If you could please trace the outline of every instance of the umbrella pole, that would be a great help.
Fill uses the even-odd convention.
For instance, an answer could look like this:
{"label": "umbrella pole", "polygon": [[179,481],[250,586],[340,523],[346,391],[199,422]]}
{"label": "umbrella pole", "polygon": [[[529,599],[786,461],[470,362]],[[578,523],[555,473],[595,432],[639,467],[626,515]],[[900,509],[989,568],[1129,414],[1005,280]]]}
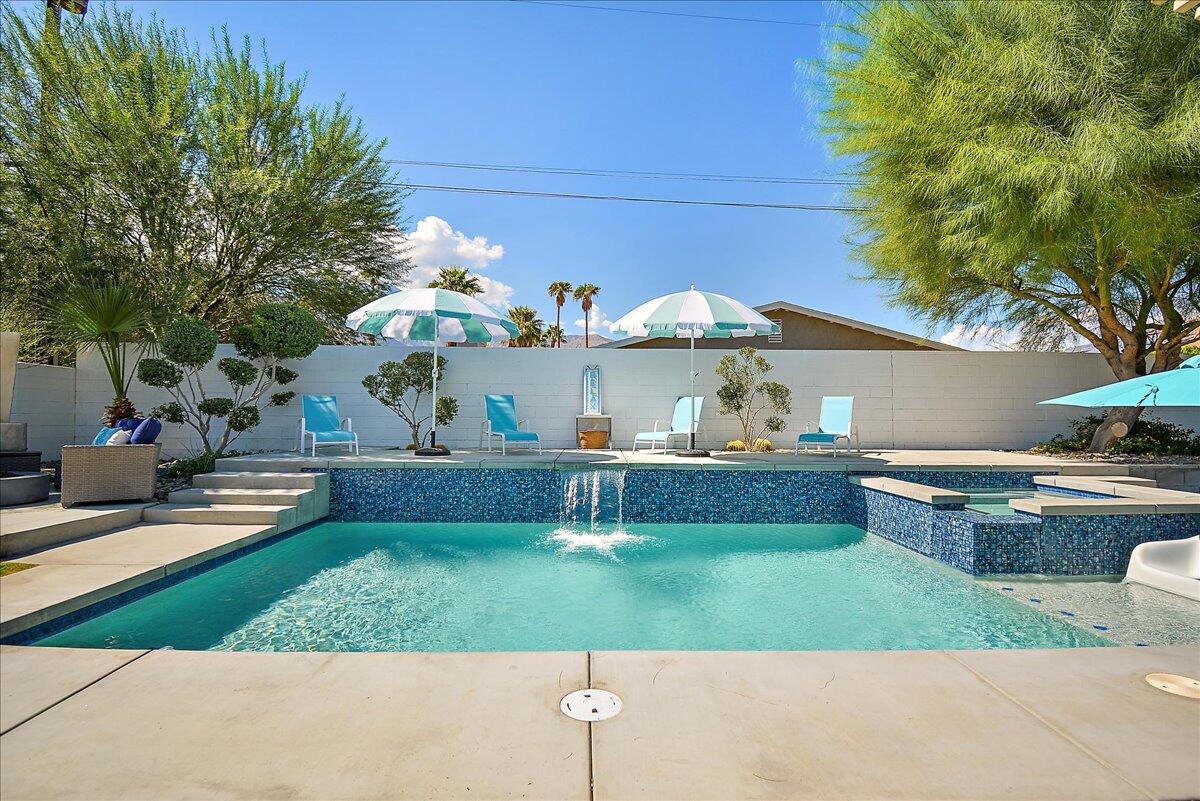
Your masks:
{"label": "umbrella pole", "polygon": [[695,411],[695,384],[696,372],[694,368],[695,337],[696,329],[691,329],[689,340],[689,366],[690,394],[689,398],[690,404],[688,442],[688,448],[677,455],[684,457],[706,457],[710,455],[709,451],[696,449],[695,439],[696,420]]}
{"label": "umbrella pole", "polygon": [[[431,421],[431,439],[429,447],[418,448],[414,453],[419,456],[443,456],[449,454],[448,450],[437,447],[436,437],[437,431],[437,396],[438,366],[438,336],[440,332],[435,327],[435,337],[433,343],[432,392],[432,401],[433,405]],[[435,326],[439,325],[435,315]]]}

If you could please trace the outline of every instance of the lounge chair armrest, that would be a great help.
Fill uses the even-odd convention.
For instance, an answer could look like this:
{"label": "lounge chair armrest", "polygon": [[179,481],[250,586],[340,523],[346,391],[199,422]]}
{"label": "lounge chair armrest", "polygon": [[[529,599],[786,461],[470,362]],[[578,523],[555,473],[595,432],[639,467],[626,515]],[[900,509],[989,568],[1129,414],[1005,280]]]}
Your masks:
{"label": "lounge chair armrest", "polygon": [[653,431],[658,433],[660,423],[661,421],[657,419],[656,419],[654,423]]}
{"label": "lounge chair armrest", "polygon": [[340,426],[343,430],[348,431],[352,431],[352,422],[351,418],[347,417],[340,420]]}
{"label": "lounge chair armrest", "polygon": [[517,425],[517,430],[522,430],[523,426],[527,428],[528,424],[528,420],[526,419],[524,420],[518,420]]}

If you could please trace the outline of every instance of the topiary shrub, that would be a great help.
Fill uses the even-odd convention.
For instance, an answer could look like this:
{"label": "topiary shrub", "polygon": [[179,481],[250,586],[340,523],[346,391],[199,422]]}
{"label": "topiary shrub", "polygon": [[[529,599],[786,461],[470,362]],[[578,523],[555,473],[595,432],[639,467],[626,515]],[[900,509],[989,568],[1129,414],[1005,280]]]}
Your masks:
{"label": "topiary shrub", "polygon": [[[432,415],[424,409],[421,400],[424,394],[432,391],[433,353],[421,351],[409,354],[403,361],[388,361],[381,364],[376,373],[364,377],[362,384],[371,396],[396,413],[410,428],[412,442],[405,448],[414,449],[421,447],[430,431],[422,431]],[[443,395],[437,398],[437,427],[448,425],[457,416],[458,404],[455,398]],[[443,378],[447,359],[438,355],[438,381]]]}
{"label": "topiary shrub", "polygon": [[[1200,456],[1200,436],[1193,430],[1143,414],[1132,426],[1127,436],[1112,440],[1104,452],[1112,454],[1164,456]],[[1093,414],[1071,422],[1071,433],[1057,435],[1048,441],[1035,445],[1031,450],[1037,453],[1058,454],[1087,451],[1095,433],[1104,420],[1103,416]]]}
{"label": "topiary shrub", "polygon": [[[292,391],[270,392],[274,388],[291,383],[299,376],[297,372],[281,365],[280,360],[302,358],[312,353],[321,342],[321,326],[305,309],[289,304],[271,303],[255,310],[249,323],[234,330],[234,344],[240,358],[224,357],[215,365],[233,390],[232,396],[209,396],[199,374],[215,356],[218,339],[216,331],[207,323],[197,318],[182,317],[173,322],[159,339],[160,358],[143,358],[138,367],[138,378],[145,384],[165,389],[173,400],[154,409],[151,413],[166,422],[192,427],[200,437],[205,455],[215,458],[222,455],[241,433],[261,423],[261,406],[284,406],[296,396]],[[222,419],[224,423],[218,439],[213,421]]]}

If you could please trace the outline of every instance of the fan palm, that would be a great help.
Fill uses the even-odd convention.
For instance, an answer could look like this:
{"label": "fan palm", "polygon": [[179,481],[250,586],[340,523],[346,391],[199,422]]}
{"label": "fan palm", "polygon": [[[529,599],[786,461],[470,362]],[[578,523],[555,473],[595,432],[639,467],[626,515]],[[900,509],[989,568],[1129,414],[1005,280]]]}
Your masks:
{"label": "fan palm", "polygon": [[572,285],[566,281],[555,281],[548,286],[548,295],[555,301],[556,307],[556,321],[555,326],[551,329],[557,332],[553,341],[554,346],[562,348],[561,310],[566,301],[573,291]]}
{"label": "fan palm", "polygon": [[544,334],[544,341],[545,345],[553,347],[561,347],[564,334],[563,329],[558,325],[554,325],[547,328]]}
{"label": "fan palm", "polygon": [[429,288],[438,288],[461,293],[466,295],[473,296],[482,293],[482,286],[478,276],[470,275],[466,268],[458,267],[446,267],[440,269],[436,278],[428,284]]}
{"label": "fan palm", "polygon": [[127,347],[143,338],[150,321],[147,308],[141,299],[125,286],[114,284],[79,287],[69,294],[58,311],[59,328],[64,339],[75,347],[95,347],[100,354],[113,387],[114,400],[105,410],[106,421],[111,425],[115,420],[136,416],[136,410],[127,397],[128,389],[145,348],[144,343],[133,348]]}
{"label": "fan palm", "polygon": [[585,283],[574,288],[573,293],[573,297],[580,302],[584,317],[585,344],[585,348],[590,347],[589,340],[589,316],[593,305],[592,301],[594,296],[600,293],[600,288],[592,284]]}
{"label": "fan palm", "polygon": [[542,343],[544,336],[544,322],[538,318],[536,310],[528,306],[516,306],[509,310],[509,318],[517,327],[519,333],[517,337],[509,340],[510,347],[536,347]]}

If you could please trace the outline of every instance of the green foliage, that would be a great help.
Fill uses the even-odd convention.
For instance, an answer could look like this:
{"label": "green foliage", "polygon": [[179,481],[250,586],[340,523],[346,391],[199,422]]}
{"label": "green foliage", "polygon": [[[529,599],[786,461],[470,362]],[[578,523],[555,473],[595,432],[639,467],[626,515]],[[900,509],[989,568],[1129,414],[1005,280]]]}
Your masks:
{"label": "green foliage", "polygon": [[165,422],[181,425],[185,423],[187,418],[182,407],[179,403],[173,401],[157,406],[151,410],[151,416],[155,417]]}
{"label": "green foliage", "polygon": [[308,311],[294,304],[270,303],[254,309],[250,325],[238,327],[234,345],[244,357],[255,359],[270,357],[277,359],[292,359],[303,358],[311,354],[321,342],[323,332],[315,317]]}
{"label": "green foliage", "polygon": [[477,276],[470,275],[466,268],[452,266],[440,269],[434,280],[429,283],[429,288],[439,288],[472,296],[482,293],[482,284]]}
{"label": "green foliage", "polygon": [[250,455],[254,451],[244,451],[229,450],[219,456],[218,454],[207,452],[200,452],[173,461],[166,465],[168,475],[175,478],[184,477],[190,478],[195,475],[214,472],[215,468],[215,462],[217,458],[230,458],[238,456]]}
{"label": "green foliage", "polygon": [[542,344],[544,336],[544,322],[537,315],[537,310],[529,306],[517,306],[509,309],[509,320],[517,326],[518,336],[509,340],[509,347],[537,347]]}
{"label": "green foliage", "polygon": [[239,432],[247,430],[258,425],[261,421],[261,414],[258,407],[251,405],[241,405],[228,414],[227,426],[234,431]]}
{"label": "green foliage", "polygon": [[[726,354],[718,363],[715,372],[723,381],[717,392],[720,414],[736,414],[743,431],[742,444],[753,443],[756,450],[763,434],[781,432],[787,424],[780,415],[791,413],[791,390],[783,384],[763,379],[773,366],[752,347],[742,347],[734,354]],[[760,417],[765,411],[768,415],[760,421]]]}
{"label": "green foliage", "polygon": [[1190,345],[1184,345],[1181,349],[1181,358],[1184,359],[1190,358],[1194,356],[1200,355],[1200,345],[1188,344]]}
{"label": "green foliage", "polygon": [[218,361],[218,368],[232,386],[239,387],[249,386],[260,376],[259,369],[253,364],[247,361],[230,357],[225,357]]}
{"label": "green foliage", "polygon": [[1177,365],[1181,346],[1200,329],[1200,31],[1194,20],[1139,0],[1064,3],[1057,0],[965,0],[958,2],[915,1],[861,4],[845,22],[824,66],[829,85],[823,114],[837,156],[847,159],[858,184],[848,191],[856,222],[854,256],[900,305],[942,323],[995,324],[1017,330],[1027,348],[1055,348],[1081,339],[1102,353],[1119,379],[1145,373],[1150,354],[1158,371]]}
{"label": "green foliage", "polygon": [[[1134,423],[1126,437],[1112,440],[1105,451],[1111,454],[1200,456],[1200,434],[1185,427],[1150,417],[1143,416]],[[1088,450],[1096,431],[1104,421],[1104,417],[1092,414],[1072,422],[1070,434],[1057,435],[1049,441],[1040,443],[1032,448],[1034,452],[1050,454],[1063,454]]]}
{"label": "green foliage", "polygon": [[137,372],[138,380],[144,384],[155,387],[164,388],[174,387],[182,381],[184,376],[181,369],[165,359],[153,358],[145,358],[139,363]]}
{"label": "green foliage", "polygon": [[[74,348],[94,346],[100,354],[109,376],[116,399],[126,398],[129,385],[144,349],[141,345],[130,349],[129,344],[143,339],[148,332],[149,318],[146,306],[137,295],[126,287],[114,284],[78,286],[66,297],[59,310],[59,328],[62,340]],[[132,366],[128,363],[132,354]]]}
{"label": "green foliage", "polygon": [[[412,447],[421,447],[428,432],[421,431],[433,415],[420,404],[424,394],[432,391],[433,353],[419,351],[410,354],[401,361],[387,361],[381,364],[376,373],[364,377],[362,384],[369,394],[383,405],[396,413],[410,427]],[[448,425],[458,413],[458,403],[453,397],[439,396],[437,404],[437,426]],[[438,356],[438,381],[443,378],[447,361],[444,357]]]}
{"label": "green foliage", "polygon": [[773,450],[773,444],[770,440],[763,438],[755,440],[752,447],[747,447],[747,444],[741,440],[732,440],[726,443],[725,450],[732,452],[744,452],[748,451],[763,452],[768,452]]}
{"label": "green foliage", "polygon": [[584,324],[585,348],[590,346],[589,338],[590,312],[593,305],[594,296],[601,292],[600,287],[589,283],[585,283],[576,286],[573,290],[572,294],[575,299],[580,302],[583,315]]}
{"label": "green foliage", "polygon": [[59,34],[43,32],[42,9],[6,3],[0,10],[0,145],[6,162],[0,188],[0,319],[22,332],[26,357],[66,353],[67,346],[38,299],[63,296],[75,287],[99,282],[124,285],[162,315],[157,327],[181,312],[205,319],[225,337],[262,302],[283,299],[314,311],[331,339],[353,340],[340,323],[347,313],[401,282],[410,266],[396,244],[405,192],[382,153],[385,142],[371,138],[344,102],[319,107],[303,101],[303,81],[289,76],[247,40],[238,42],[215,30],[209,46],[199,47],[152,16],[95,3],[85,19],[65,14]]}
{"label": "green foliage", "polygon": [[[294,392],[270,392],[276,385],[290,383],[298,377],[297,372],[280,364],[280,359],[306,356],[319,344],[320,328],[312,314],[294,305],[274,303],[253,311],[250,323],[237,329],[237,350],[248,359],[224,357],[216,365],[233,389],[233,397],[210,396],[199,374],[215,355],[216,335],[211,326],[199,319],[183,316],[168,326],[160,343],[165,359],[144,359],[139,368],[139,377],[144,383],[166,389],[174,401],[155,410],[167,422],[188,425],[198,434],[206,452],[220,455],[241,433],[259,424],[261,419],[260,405],[284,406],[296,396]],[[225,426],[218,439],[212,425],[214,419],[224,418]]]}
{"label": "green foliage", "polygon": [[208,363],[214,356],[218,342],[218,334],[211,325],[199,318],[188,316],[181,316],[168,325],[158,340],[158,348],[166,359],[182,367],[189,368],[198,368]]}
{"label": "green foliage", "polygon": [[572,297],[574,288],[569,281],[554,281],[548,287],[548,296],[554,300],[556,308],[556,324],[547,330],[547,344],[553,347],[562,347],[563,331],[561,327],[561,310],[568,297]]}
{"label": "green foliage", "polygon": [[211,417],[224,417],[229,414],[235,408],[235,403],[232,398],[220,397],[206,397],[199,401],[196,405],[197,410],[200,414]]}

